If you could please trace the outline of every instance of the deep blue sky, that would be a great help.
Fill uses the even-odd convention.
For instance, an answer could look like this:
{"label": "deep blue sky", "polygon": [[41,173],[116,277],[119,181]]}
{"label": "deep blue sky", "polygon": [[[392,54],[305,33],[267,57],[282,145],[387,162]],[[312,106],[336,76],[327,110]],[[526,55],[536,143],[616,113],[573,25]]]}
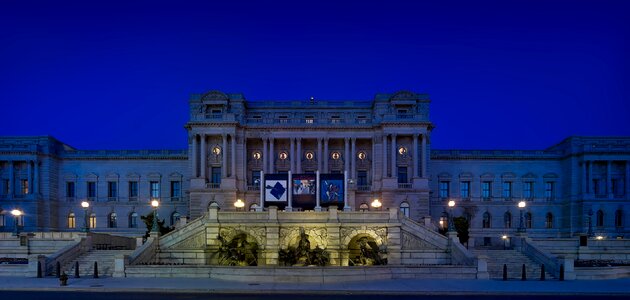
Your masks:
{"label": "deep blue sky", "polygon": [[407,89],[432,95],[433,149],[543,149],[571,135],[630,135],[630,1],[424,1],[371,3],[331,1],[259,1],[250,3],[231,1],[48,1],[4,0],[0,4],[0,135],[51,135],[80,149],[185,149],[187,135],[183,127],[188,117],[188,95],[216,89],[228,92],[243,92],[248,100],[299,99],[372,99],[375,93]]}

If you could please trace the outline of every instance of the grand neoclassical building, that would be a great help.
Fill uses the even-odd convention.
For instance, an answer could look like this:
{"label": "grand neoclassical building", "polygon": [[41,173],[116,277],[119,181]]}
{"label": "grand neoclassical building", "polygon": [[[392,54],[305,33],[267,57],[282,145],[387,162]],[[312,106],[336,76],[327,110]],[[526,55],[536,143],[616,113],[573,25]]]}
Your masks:
{"label": "grand neoclassical building", "polygon": [[[212,205],[224,211],[236,210],[235,203],[240,198],[245,210],[264,211],[271,205],[285,211],[325,211],[335,207],[341,211],[366,211],[393,208],[415,221],[437,227],[446,226],[448,213],[466,217],[470,223],[471,246],[499,244],[501,235],[513,233],[522,225],[534,237],[571,237],[594,234],[610,237],[626,237],[630,232],[630,137],[570,137],[544,150],[440,150],[431,148],[432,124],[429,112],[430,99],[427,95],[403,91],[392,94],[377,94],[371,101],[247,101],[243,95],[212,91],[201,95],[193,95],[189,101],[190,118],[185,127],[188,134],[188,150],[80,150],[49,136],[25,137],[0,137],[0,230],[12,232],[15,222],[9,211],[18,208],[25,214],[17,219],[26,231],[77,231],[82,227],[85,212],[92,231],[132,236],[142,235],[145,229],[140,217],[151,212],[150,199],[160,200],[159,215],[169,226],[184,218],[193,220],[205,214]],[[89,211],[84,211],[79,203],[85,200],[91,203]],[[455,208],[447,207],[448,200],[455,200]],[[519,209],[516,203],[526,201],[526,207]],[[383,207],[371,206],[377,198]]]}

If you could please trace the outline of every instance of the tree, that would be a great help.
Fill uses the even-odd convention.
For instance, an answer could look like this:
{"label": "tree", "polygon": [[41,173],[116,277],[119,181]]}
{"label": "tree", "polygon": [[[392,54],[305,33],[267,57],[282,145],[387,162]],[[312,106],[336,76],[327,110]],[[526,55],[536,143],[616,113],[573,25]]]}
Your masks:
{"label": "tree", "polygon": [[454,222],[455,229],[456,229],[459,240],[461,244],[467,244],[467,243],[469,239],[469,226],[470,226],[468,221],[466,217],[460,216],[461,217],[457,217],[453,218]]}
{"label": "tree", "polygon": [[[151,212],[145,216],[141,216],[141,220],[146,224],[147,230],[144,236],[145,239],[149,237],[150,235],[151,230],[153,226],[153,222],[154,214]],[[174,230],[174,227],[167,227],[163,224],[165,224],[165,220],[160,220],[158,217],[158,228],[161,236],[162,235],[166,234]]]}

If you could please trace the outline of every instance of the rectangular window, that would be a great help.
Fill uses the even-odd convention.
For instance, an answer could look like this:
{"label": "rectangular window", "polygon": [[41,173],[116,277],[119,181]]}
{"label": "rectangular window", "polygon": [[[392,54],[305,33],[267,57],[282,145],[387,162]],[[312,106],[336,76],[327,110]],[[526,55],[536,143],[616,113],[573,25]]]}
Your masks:
{"label": "rectangular window", "polygon": [[87,195],[88,199],[92,201],[96,200],[96,182],[90,181],[91,182],[87,182]]}
{"label": "rectangular window", "polygon": [[485,181],[483,182],[482,183],[482,197],[484,200],[488,200],[491,199],[492,193],[492,188],[491,190],[492,182],[490,181]]}
{"label": "rectangular window", "polygon": [[367,124],[368,118],[367,120],[367,116],[362,115],[358,115],[360,116],[357,116],[357,123],[360,124]]}
{"label": "rectangular window", "polygon": [[408,167],[398,167],[398,183],[408,183],[407,168]]}
{"label": "rectangular window", "polygon": [[533,182],[524,182],[523,191],[523,197],[526,199],[532,199],[533,197]]}
{"label": "rectangular window", "polygon": [[596,195],[600,195],[601,190],[600,187],[600,180],[598,179],[593,179],[593,193]]}
{"label": "rectangular window", "polygon": [[463,199],[467,199],[470,198],[470,181],[464,181],[460,183],[461,196]]}
{"label": "rectangular window", "polygon": [[446,181],[440,181],[439,184],[439,197],[442,198],[448,198],[449,196],[449,188],[450,182]]}
{"label": "rectangular window", "polygon": [[66,197],[69,201],[73,201],[75,197],[75,182],[66,182]]}
{"label": "rectangular window", "polygon": [[511,199],[512,197],[512,182],[506,181],[508,182],[503,182],[503,198],[507,199]]}
{"label": "rectangular window", "polygon": [[259,187],[260,185],[260,171],[252,171],[252,180],[251,184],[256,187]]}
{"label": "rectangular window", "polygon": [[623,182],[621,179],[615,178],[611,180],[612,187],[612,191],[615,196],[620,196],[624,195],[624,189]]}
{"label": "rectangular window", "polygon": [[170,186],[171,184],[171,192],[170,197],[171,195],[171,201],[179,201],[181,197],[181,182],[179,181],[171,181]]}
{"label": "rectangular window", "polygon": [[288,123],[288,117],[286,116],[279,116],[279,123],[284,124]]}
{"label": "rectangular window", "polygon": [[22,195],[25,195],[29,193],[29,183],[27,179],[21,179],[20,182],[20,191]]}
{"label": "rectangular window", "polygon": [[312,116],[306,116],[305,119],[305,123],[309,124],[313,124],[314,122],[314,117]]}
{"label": "rectangular window", "polygon": [[3,195],[7,195],[10,194],[10,181],[7,179],[3,179],[2,182],[2,191],[1,191]]}
{"label": "rectangular window", "polygon": [[117,197],[117,182],[113,181],[109,181],[108,184],[108,200],[111,201],[115,201]]}
{"label": "rectangular window", "polygon": [[129,193],[128,195],[129,197],[129,201],[137,201],[138,197],[138,182],[136,181],[130,181],[128,184],[129,189]]}
{"label": "rectangular window", "polygon": [[337,124],[341,123],[341,121],[340,116],[331,116],[331,123],[333,124]]}
{"label": "rectangular window", "polygon": [[211,170],[211,183],[214,184],[220,184],[221,182],[221,167],[212,167]]}
{"label": "rectangular window", "polygon": [[363,170],[361,170],[357,172],[357,185],[360,186],[368,186],[367,173],[367,171]]}
{"label": "rectangular window", "polygon": [[554,182],[546,182],[545,185],[545,197],[547,200],[551,200],[554,199]]}
{"label": "rectangular window", "polygon": [[151,181],[150,184],[150,197],[153,198],[160,198],[160,185],[158,181]]}

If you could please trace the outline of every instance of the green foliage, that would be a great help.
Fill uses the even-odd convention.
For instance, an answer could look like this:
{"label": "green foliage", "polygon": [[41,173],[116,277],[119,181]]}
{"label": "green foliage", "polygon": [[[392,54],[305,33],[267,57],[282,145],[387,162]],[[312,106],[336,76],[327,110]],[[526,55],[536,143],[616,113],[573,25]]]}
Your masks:
{"label": "green foliage", "polygon": [[465,217],[461,216],[460,217],[456,217],[452,220],[454,220],[454,225],[458,235],[459,240],[461,244],[465,244],[468,242],[469,238],[469,228],[470,226],[468,221]]}
{"label": "green foliage", "polygon": [[219,247],[219,264],[231,266],[257,266],[257,256],[258,246],[256,242],[247,242],[247,236],[244,232],[236,236],[229,242],[223,237],[220,234],[217,238],[221,244]]}
{"label": "green foliage", "polygon": [[[149,213],[145,216],[141,216],[141,220],[145,223],[147,230],[144,236],[145,239],[149,237],[151,230],[153,226],[153,220],[154,216],[152,212],[150,213]],[[165,224],[165,220],[159,220],[159,217],[157,222],[160,234],[163,235],[168,233],[174,230],[174,227],[167,227],[163,224]]]}

